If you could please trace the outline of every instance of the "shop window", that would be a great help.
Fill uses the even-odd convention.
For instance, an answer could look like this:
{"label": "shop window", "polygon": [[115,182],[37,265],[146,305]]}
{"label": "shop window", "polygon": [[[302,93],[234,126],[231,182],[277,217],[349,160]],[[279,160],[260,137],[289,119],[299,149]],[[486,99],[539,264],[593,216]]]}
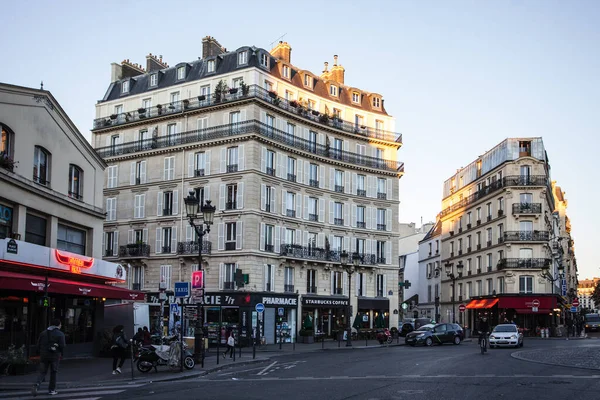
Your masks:
{"label": "shop window", "polygon": [[78,254],[85,255],[86,251],[86,231],[77,229],[64,225],[60,224],[58,226],[57,249],[63,250]]}
{"label": "shop window", "polygon": [[[53,307],[56,311],[54,317],[61,319],[62,325],[62,329],[65,334],[65,340],[67,345],[72,344],[94,342],[94,311],[96,308],[94,300],[89,298],[57,298]],[[60,315],[58,310],[63,310],[64,314]]]}
{"label": "shop window", "polygon": [[36,216],[31,214],[27,214],[26,219],[26,224],[25,241],[29,243],[38,244],[36,245],[46,246],[46,236],[47,222],[46,218]]}

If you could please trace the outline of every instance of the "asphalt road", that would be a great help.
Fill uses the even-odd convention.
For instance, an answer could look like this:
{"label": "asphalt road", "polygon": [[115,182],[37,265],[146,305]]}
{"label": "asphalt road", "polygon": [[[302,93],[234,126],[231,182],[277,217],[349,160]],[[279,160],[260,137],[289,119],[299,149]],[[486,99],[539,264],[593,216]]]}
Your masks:
{"label": "asphalt road", "polygon": [[583,347],[600,347],[600,340],[526,340],[524,349],[492,349],[485,355],[480,355],[477,342],[416,348],[406,346],[374,349],[335,350],[301,354],[290,354],[273,358],[268,362],[258,365],[241,366],[221,371],[193,380],[151,384],[131,389],[114,398],[142,398],[146,400],[171,398],[186,399],[282,399],[290,400],[323,399],[330,400],[353,399],[430,399],[440,397],[446,399],[536,399],[598,398],[600,391],[600,370],[563,367],[525,361],[511,357],[511,352],[542,349],[550,353]]}

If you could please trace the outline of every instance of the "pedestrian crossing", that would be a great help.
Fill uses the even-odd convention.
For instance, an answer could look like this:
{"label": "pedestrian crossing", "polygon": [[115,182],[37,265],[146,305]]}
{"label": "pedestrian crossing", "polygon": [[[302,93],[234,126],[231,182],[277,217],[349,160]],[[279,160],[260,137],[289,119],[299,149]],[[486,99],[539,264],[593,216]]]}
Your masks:
{"label": "pedestrian crossing", "polygon": [[0,390],[0,400],[38,400],[55,399],[78,400],[99,400],[106,396],[111,396],[119,394],[129,389],[136,388],[146,385],[146,383],[141,384],[128,384],[105,386],[92,386],[72,388],[57,388],[58,394],[54,395],[49,395],[47,385],[43,384],[39,389],[36,397],[32,396],[31,388],[26,389],[22,388],[6,391]]}

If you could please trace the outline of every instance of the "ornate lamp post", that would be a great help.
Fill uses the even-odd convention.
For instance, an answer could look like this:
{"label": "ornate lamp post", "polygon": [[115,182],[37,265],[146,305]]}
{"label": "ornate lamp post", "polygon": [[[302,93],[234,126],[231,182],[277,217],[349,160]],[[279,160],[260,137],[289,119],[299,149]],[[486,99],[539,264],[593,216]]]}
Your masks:
{"label": "ornate lamp post", "polygon": [[445,265],[445,271],[447,275],[452,281],[452,322],[456,324],[455,311],[455,292],[456,280],[462,276],[463,266],[462,261],[459,261],[457,265],[457,274],[455,275],[453,271],[453,263],[447,262]]}
{"label": "ornate lamp post", "polygon": [[352,313],[351,298],[351,286],[352,288],[351,279],[352,275],[356,269],[358,269],[360,262],[360,256],[356,253],[354,254],[352,260],[352,264],[348,264],[349,256],[345,249],[340,255],[341,266],[348,275],[348,296],[347,319],[347,336],[346,347],[352,347],[351,336],[351,317]]}
{"label": "ornate lamp post", "polygon": [[[195,197],[195,190],[190,190],[188,196],[184,199],[185,203],[187,216],[189,224],[193,227],[198,237],[199,271],[203,271],[202,259],[203,235],[210,233],[210,226],[212,225],[216,207],[211,205],[211,201],[208,199],[204,205],[200,205],[200,200]],[[195,333],[195,357],[201,361],[201,367],[204,368],[204,332],[203,328],[204,308],[204,302],[197,303],[197,317]],[[201,286],[201,296],[204,296],[204,276],[203,274]],[[197,224],[194,220],[201,219],[201,222]]]}

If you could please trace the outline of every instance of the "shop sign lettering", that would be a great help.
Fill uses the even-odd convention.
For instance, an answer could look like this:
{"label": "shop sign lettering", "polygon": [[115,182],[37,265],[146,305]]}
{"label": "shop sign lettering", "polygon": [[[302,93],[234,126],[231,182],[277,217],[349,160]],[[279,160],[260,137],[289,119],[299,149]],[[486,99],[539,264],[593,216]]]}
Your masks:
{"label": "shop sign lettering", "polygon": [[262,302],[263,304],[270,305],[282,305],[297,306],[297,299],[295,298],[291,298],[269,297],[263,297]]}
{"label": "shop sign lettering", "polygon": [[344,300],[340,299],[341,300],[333,299],[321,299],[307,298],[303,298],[303,304],[305,305],[328,306],[347,306],[348,304],[348,300]]}

